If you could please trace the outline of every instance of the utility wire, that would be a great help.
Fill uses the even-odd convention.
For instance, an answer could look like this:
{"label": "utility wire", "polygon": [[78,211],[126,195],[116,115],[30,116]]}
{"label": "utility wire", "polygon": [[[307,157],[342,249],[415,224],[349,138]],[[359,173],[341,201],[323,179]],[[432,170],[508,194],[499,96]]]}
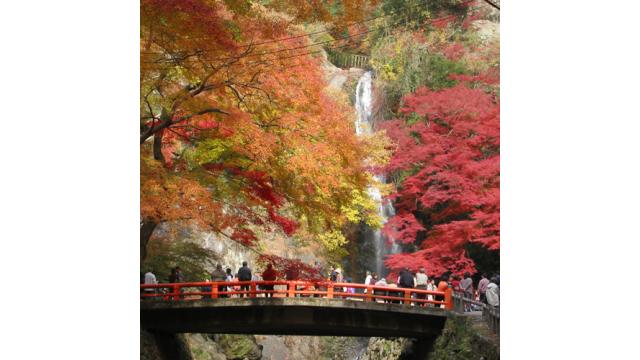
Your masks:
{"label": "utility wire", "polygon": [[[351,35],[336,39],[324,41],[313,43],[307,45],[289,48],[280,49],[271,51],[267,51],[260,53],[255,53],[242,56],[243,58],[250,57],[266,55],[293,50],[296,50],[313,46],[335,42],[348,39],[357,36],[369,33],[375,31],[375,30],[369,30],[359,33]],[[216,61],[236,59],[240,57],[224,57],[222,58],[218,58],[210,59],[210,61]],[[213,52],[217,50],[214,50],[201,49],[197,52],[204,53]],[[152,54],[163,55],[166,53],[158,52],[140,52],[146,54]]]}
{"label": "utility wire", "polygon": [[[244,55],[245,56],[220,58],[208,59],[208,61],[238,60],[236,59],[251,57],[267,55],[306,48],[323,44],[331,43],[352,38],[391,27],[390,25],[385,27],[381,27],[366,31],[356,34],[337,39],[314,43],[302,46],[290,48],[280,49],[272,51],[260,53]],[[449,15],[431,20],[430,23],[445,21],[457,17],[456,15]],[[176,60],[168,58],[166,59],[159,59],[155,61],[146,61],[142,63],[148,63],[171,62]],[[153,54],[164,55],[164,53],[150,52],[142,52],[146,54]],[[302,56],[310,53],[297,54],[301,57]],[[285,58],[296,57],[294,56],[287,56]],[[200,51],[205,53],[208,51]]]}
{"label": "utility wire", "polygon": [[[318,34],[325,33],[329,32],[338,27],[336,25],[330,29],[321,30],[315,32],[305,33],[289,37],[282,38],[270,40],[259,43],[254,43],[239,45],[238,48],[246,47],[257,46],[279,42]],[[413,8],[423,7],[423,4],[416,4],[416,5],[409,7],[390,12],[386,14],[377,16],[364,20],[351,22],[347,27],[353,26],[353,25],[366,23],[377,19],[390,16],[399,13],[411,10]],[[459,4],[459,6],[466,5],[470,3],[477,1],[475,0],[468,0]],[[198,38],[193,39],[199,39],[216,38],[214,37],[202,37]]]}

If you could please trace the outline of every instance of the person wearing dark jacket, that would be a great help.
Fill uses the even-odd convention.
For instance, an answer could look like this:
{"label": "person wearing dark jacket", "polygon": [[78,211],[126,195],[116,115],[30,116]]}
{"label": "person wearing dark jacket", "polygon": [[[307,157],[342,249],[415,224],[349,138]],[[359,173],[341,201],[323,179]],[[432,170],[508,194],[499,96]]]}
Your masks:
{"label": "person wearing dark jacket", "polygon": [[400,273],[399,278],[399,284],[398,282],[399,287],[404,288],[414,288],[414,277],[412,273],[410,272],[408,268],[404,268],[404,270]]}
{"label": "person wearing dark jacket", "polygon": [[[243,260],[242,266],[238,271],[237,277],[239,281],[251,281],[252,277],[251,269],[247,266],[247,262]],[[249,291],[250,287],[250,285],[241,285],[241,291]],[[249,295],[245,293],[245,294],[241,294],[241,297],[245,297],[245,295]]]}
{"label": "person wearing dark jacket", "polygon": [[[172,283],[177,283],[184,282],[184,277],[179,266],[177,266],[171,270],[171,273],[169,278],[169,282]],[[184,293],[184,288],[180,288],[180,294]],[[180,295],[180,299],[182,299],[185,297],[182,295]]]}

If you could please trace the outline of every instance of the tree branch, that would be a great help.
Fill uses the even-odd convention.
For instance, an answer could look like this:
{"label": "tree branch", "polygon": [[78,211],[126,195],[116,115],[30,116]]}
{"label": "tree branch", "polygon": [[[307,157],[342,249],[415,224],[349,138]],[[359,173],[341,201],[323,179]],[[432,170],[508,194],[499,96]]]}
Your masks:
{"label": "tree branch", "polygon": [[491,1],[489,0],[483,0],[487,3],[498,10],[500,10],[500,7]]}
{"label": "tree branch", "polygon": [[185,116],[175,120],[171,120],[172,116],[162,113],[161,116],[162,122],[156,126],[151,126],[146,129],[140,136],[140,144],[142,144],[150,137],[156,133],[161,130],[169,127],[173,125],[187,120],[195,116],[203,115],[209,113],[218,113],[226,115],[230,115],[230,114],[222,110],[215,108],[211,108],[209,109],[202,110],[196,113]]}

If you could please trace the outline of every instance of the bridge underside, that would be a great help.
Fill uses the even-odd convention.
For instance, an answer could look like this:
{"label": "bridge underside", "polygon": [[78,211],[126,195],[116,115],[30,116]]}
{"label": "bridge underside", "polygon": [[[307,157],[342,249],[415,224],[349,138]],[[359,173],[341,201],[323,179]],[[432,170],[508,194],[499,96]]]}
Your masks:
{"label": "bridge underside", "polygon": [[400,337],[427,338],[437,336],[444,326],[448,314],[445,310],[418,308],[395,304],[386,304],[335,299],[313,298],[270,298],[238,299],[217,299],[175,302],[171,301],[141,301],[141,326],[147,330],[174,333],[220,333],[329,336]]}

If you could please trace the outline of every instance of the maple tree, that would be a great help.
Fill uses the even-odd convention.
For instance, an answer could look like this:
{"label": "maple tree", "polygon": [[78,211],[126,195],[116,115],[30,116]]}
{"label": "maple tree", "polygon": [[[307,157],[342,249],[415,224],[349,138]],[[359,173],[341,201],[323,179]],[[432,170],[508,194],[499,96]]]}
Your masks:
{"label": "maple tree", "polygon": [[383,123],[383,127],[398,146],[386,170],[394,176],[398,186],[397,192],[391,195],[398,213],[385,224],[384,231],[389,237],[402,243],[414,243],[420,249],[410,254],[398,254],[389,256],[385,263],[391,268],[396,269],[406,266],[416,269],[420,266],[425,266],[431,275],[439,275],[447,271],[462,273],[475,270],[473,261],[466,256],[465,245],[470,242],[481,244],[492,250],[499,249],[499,102],[491,95],[480,89],[469,88],[464,82],[454,87],[438,91],[422,88],[404,98],[404,106],[400,111],[406,117]]}
{"label": "maple tree", "polygon": [[263,254],[258,257],[257,262],[259,266],[266,268],[267,264],[271,264],[278,274],[278,280],[282,280],[286,279],[286,275],[288,274],[297,280],[323,280],[324,278],[323,274],[321,274],[320,269],[309,265],[297,259],[289,259],[274,255],[269,255]]}
{"label": "maple tree", "polygon": [[301,228],[326,240],[328,246],[339,245],[346,240],[338,234],[345,223],[375,216],[373,208],[363,196],[369,179],[362,165],[368,153],[376,150],[355,137],[350,110],[345,102],[336,99],[325,91],[319,59],[305,52],[310,42],[298,26],[282,15],[248,1],[170,0],[141,0],[140,154],[141,162],[141,258],[145,255],[146,244],[156,225],[162,221],[190,220],[217,233],[248,245],[256,244],[255,227],[274,231],[278,229],[289,235]]}
{"label": "maple tree", "polygon": [[[388,35],[376,40],[372,53],[374,67],[380,74],[377,85],[386,95],[387,106],[395,119],[381,122],[379,126],[397,145],[389,163],[383,170],[397,189],[389,196],[397,212],[384,226],[383,232],[389,240],[400,243],[404,252],[388,256],[384,263],[393,273],[407,266],[415,271],[423,265],[431,276],[439,276],[446,272],[458,274],[475,271],[476,265],[468,254],[472,243],[475,249],[499,250],[499,55],[497,42],[481,42],[470,24],[486,15],[486,11],[474,1],[451,1],[411,14],[413,21],[393,25],[406,28],[405,33]],[[406,9],[410,5],[391,0],[386,2],[388,8]]]}

